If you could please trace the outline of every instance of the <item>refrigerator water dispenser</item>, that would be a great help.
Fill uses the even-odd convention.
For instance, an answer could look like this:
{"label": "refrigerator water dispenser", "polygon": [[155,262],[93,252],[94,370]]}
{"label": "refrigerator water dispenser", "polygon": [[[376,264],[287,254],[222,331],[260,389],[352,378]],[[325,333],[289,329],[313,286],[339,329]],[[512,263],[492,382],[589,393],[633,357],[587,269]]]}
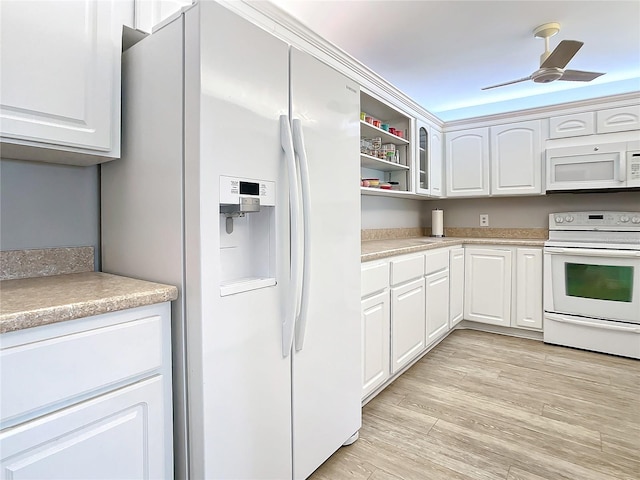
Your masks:
{"label": "refrigerator water dispenser", "polygon": [[275,182],[226,176],[220,176],[220,258],[221,274],[220,295],[224,296],[244,292],[275,285]]}

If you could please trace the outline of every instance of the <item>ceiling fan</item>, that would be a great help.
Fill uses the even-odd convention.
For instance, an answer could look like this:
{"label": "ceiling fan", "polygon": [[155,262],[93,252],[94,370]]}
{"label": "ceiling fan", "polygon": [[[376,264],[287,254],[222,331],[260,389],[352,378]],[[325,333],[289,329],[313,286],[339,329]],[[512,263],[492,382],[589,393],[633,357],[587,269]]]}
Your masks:
{"label": "ceiling fan", "polygon": [[485,90],[531,80],[537,83],[549,83],[557,80],[568,81],[576,81],[589,82],[605,73],[601,73],[573,70],[565,70],[564,68],[583,45],[583,42],[571,40],[562,40],[552,52],[549,51],[549,38],[559,32],[560,28],[560,23],[553,22],[544,24],[534,29],[533,33],[535,38],[543,38],[545,42],[545,50],[540,59],[540,68],[527,77],[511,81],[482,88],[482,90]]}

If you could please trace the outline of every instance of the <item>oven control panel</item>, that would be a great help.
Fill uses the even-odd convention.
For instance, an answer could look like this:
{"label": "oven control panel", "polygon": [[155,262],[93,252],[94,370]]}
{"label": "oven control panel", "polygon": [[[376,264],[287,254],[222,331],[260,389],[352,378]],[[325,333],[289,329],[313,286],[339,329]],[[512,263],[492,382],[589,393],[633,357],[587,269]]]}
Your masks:
{"label": "oven control panel", "polygon": [[585,230],[640,231],[640,212],[620,212],[598,211],[592,211],[590,212],[566,212],[554,213],[549,215],[549,230]]}

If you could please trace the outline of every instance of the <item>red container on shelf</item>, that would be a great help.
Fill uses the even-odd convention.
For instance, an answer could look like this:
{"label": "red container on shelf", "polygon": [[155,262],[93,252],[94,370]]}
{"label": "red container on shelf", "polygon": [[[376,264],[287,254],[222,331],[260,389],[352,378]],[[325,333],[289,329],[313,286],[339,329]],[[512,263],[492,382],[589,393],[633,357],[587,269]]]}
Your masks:
{"label": "red container on shelf", "polygon": [[365,122],[370,123],[370,124],[373,123],[373,117],[367,116],[365,118]]}
{"label": "red container on shelf", "polygon": [[403,138],[403,132],[400,130],[396,130],[395,133],[395,135],[401,138]]}
{"label": "red container on shelf", "polygon": [[390,133],[395,135],[396,133],[396,129],[392,127],[389,127],[389,131]]}
{"label": "red container on shelf", "polygon": [[379,120],[373,120],[373,125],[376,127],[380,128],[381,126],[381,121]]}

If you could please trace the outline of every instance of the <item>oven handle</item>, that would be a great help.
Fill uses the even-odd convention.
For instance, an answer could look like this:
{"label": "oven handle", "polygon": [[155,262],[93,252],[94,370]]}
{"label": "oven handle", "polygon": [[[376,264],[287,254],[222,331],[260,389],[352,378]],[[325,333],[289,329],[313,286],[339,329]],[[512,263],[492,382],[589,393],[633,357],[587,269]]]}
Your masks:
{"label": "oven handle", "polygon": [[618,325],[613,322],[609,323],[594,323],[587,320],[582,320],[570,318],[552,314],[545,314],[546,318],[557,322],[604,329],[623,332],[629,332],[636,333],[640,334],[640,326],[636,327],[629,327]]}
{"label": "oven handle", "polygon": [[596,249],[574,248],[550,247],[544,247],[544,253],[557,254],[566,254],[582,256],[617,258],[625,258],[640,257],[640,251],[628,250],[618,250]]}

